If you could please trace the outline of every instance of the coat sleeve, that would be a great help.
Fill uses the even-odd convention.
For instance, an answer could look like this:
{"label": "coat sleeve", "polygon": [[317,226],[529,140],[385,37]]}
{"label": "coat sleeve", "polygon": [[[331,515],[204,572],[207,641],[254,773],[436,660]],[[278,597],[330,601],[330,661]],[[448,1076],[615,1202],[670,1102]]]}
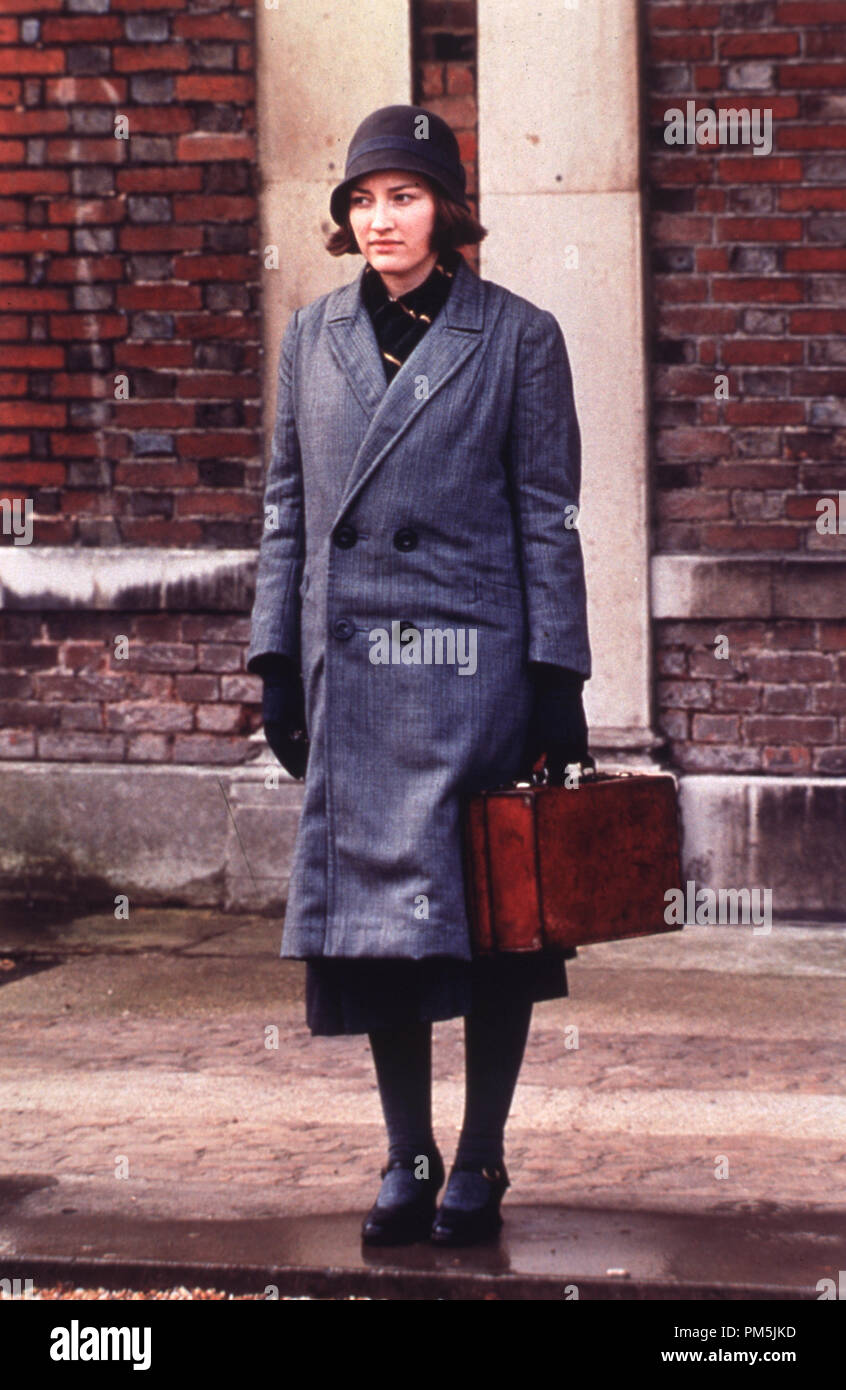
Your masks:
{"label": "coat sleeve", "polygon": [[580,432],[575,408],[571,372],[563,334],[553,314],[539,309],[522,335],[518,350],[517,378],[509,437],[509,470],[525,586],[529,631],[528,660],[566,667],[589,679],[591,667],[583,554],[577,525],[581,478]]}
{"label": "coat sleeve", "polygon": [[299,617],[300,611],[299,589],[304,562],[303,491],[300,450],[295,426],[293,380],[295,346],[299,311],[295,311],[282,338],[278,362],[276,414],[263,503],[264,527],[260,546],[255,596],[246,666],[248,672],[263,674],[283,656],[300,663]]}

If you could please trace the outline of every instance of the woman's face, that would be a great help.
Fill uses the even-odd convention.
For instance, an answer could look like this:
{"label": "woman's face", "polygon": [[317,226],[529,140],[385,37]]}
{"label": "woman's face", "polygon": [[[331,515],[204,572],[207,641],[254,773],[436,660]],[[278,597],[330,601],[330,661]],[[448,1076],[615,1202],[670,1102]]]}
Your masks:
{"label": "woman's face", "polygon": [[397,283],[408,281],[428,272],[437,256],[431,246],[436,212],[436,200],[422,175],[399,170],[377,172],[356,181],[350,193],[349,221],[359,249],[370,265],[389,281],[394,277]]}

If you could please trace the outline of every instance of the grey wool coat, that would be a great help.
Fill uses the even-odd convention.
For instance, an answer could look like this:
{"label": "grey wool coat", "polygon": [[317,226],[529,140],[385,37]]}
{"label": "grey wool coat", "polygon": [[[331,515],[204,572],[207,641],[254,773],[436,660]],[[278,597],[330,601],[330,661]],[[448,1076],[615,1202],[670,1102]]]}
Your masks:
{"label": "grey wool coat", "polygon": [[302,662],[310,752],[281,948],[282,957],[472,957],[464,893],[460,815],[463,795],[508,781],[518,770],[532,702],[528,661],[551,662],[591,675],[584,568],[576,517],[580,485],[580,439],[565,341],[554,315],[474,273],[461,258],[444,308],[388,386],[362,292],[362,276],[294,313],[283,336],[278,365],[278,403],[265,491],[265,528],[261,542],[247,669],[264,653],[287,654]]}

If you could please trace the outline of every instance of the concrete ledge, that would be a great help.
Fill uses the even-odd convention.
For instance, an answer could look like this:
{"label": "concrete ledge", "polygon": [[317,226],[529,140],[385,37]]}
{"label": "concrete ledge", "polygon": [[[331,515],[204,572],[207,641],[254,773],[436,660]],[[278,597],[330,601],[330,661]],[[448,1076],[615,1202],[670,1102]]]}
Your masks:
{"label": "concrete ledge", "polygon": [[743,887],[772,889],[772,916],[782,920],[799,917],[834,918],[841,914],[846,890],[846,778],[792,778],[786,777],[694,775],[679,777],[680,807],[683,830],[683,863],[686,878],[695,879],[698,888]]}
{"label": "concrete ledge", "polygon": [[87,548],[55,546],[21,547],[0,547],[0,609],[47,611],[71,609],[129,611],[249,611],[254,594],[258,549],[184,550],[157,547]]}
{"label": "concrete ledge", "polygon": [[[133,904],[217,907],[225,911],[279,911],[285,902],[303,789],[269,759],[239,767],[116,765],[20,762],[0,764],[0,896],[111,907],[117,894],[127,894]],[[685,878],[704,888],[770,888],[775,919],[831,919],[841,914],[846,894],[846,778],[804,778],[678,774]]]}
{"label": "concrete ledge", "polygon": [[773,619],[838,619],[846,617],[846,555],[820,556],[728,558],[717,556],[678,554],[652,556],[651,565],[651,610],[653,619],[721,620],[754,618]]}
{"label": "concrete ledge", "polygon": [[49,764],[24,762],[0,765],[0,895],[102,906],[114,903],[115,895],[126,894],[132,903],[213,906],[226,910],[279,910],[286,897],[303,789],[272,761],[236,767]]}

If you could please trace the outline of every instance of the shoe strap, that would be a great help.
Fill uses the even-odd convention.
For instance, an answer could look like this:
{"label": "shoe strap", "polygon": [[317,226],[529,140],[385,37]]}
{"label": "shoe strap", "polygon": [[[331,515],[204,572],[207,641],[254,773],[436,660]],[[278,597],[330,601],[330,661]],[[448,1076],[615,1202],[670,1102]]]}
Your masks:
{"label": "shoe strap", "polygon": [[503,1182],[505,1187],[510,1187],[510,1180],[504,1163],[497,1165],[481,1165],[470,1160],[465,1160],[453,1164],[451,1172],[472,1172],[484,1177],[490,1182]]}
{"label": "shoe strap", "polygon": [[[408,1160],[396,1157],[387,1161],[380,1171],[380,1176],[384,1179],[388,1172],[395,1169],[401,1169],[413,1172],[416,1166],[416,1159]],[[433,1162],[430,1158],[430,1176],[428,1181],[431,1181],[433,1177],[440,1174],[441,1170],[438,1166],[437,1159]]]}

